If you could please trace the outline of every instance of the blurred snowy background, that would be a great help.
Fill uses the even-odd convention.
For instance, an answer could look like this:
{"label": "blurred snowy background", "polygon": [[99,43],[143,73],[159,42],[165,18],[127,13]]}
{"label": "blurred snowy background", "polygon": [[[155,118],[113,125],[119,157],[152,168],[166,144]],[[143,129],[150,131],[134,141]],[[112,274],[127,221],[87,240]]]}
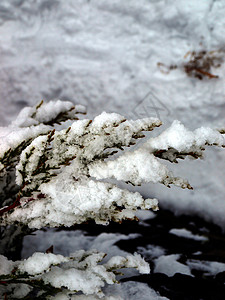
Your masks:
{"label": "blurred snowy background", "polygon": [[[1,0],[0,5],[0,127],[9,124],[23,107],[37,104],[42,98],[46,101],[54,99],[68,100],[85,105],[91,118],[103,111],[120,113],[128,118],[136,118],[152,116],[160,117],[164,124],[163,129],[155,129],[156,135],[176,118],[190,129],[205,126],[220,128],[225,127],[225,38],[225,0],[207,0],[203,1],[189,0],[132,0],[128,1],[110,0],[64,0]],[[178,214],[196,214],[216,224],[225,229],[225,170],[224,166],[225,154],[221,149],[207,149],[205,160],[192,161],[188,159],[177,166],[171,166],[177,175],[187,178],[194,187],[193,191],[184,191],[174,187],[169,189],[161,185],[145,185],[139,189],[145,196],[158,197],[161,208],[168,208]],[[203,51],[202,58],[206,63],[190,70],[191,52]]]}

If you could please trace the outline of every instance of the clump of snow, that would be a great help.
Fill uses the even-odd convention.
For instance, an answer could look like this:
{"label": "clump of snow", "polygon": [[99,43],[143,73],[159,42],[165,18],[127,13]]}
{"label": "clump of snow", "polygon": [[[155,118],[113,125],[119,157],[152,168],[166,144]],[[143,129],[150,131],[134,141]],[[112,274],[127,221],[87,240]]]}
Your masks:
{"label": "clump of snow", "polygon": [[135,253],[133,256],[129,255],[126,258],[117,256],[112,257],[106,264],[106,267],[110,269],[119,268],[120,268],[121,265],[125,265],[128,268],[137,268],[141,274],[147,274],[150,272],[150,268],[149,266],[140,255],[140,254]]}
{"label": "clump of snow", "polygon": [[161,247],[153,245],[148,245],[145,247],[138,247],[138,249],[139,253],[143,255],[145,257],[147,257],[151,259],[154,259],[159,257],[165,255],[165,250]]}
{"label": "clump of snow", "polygon": [[140,185],[143,183],[151,182],[155,183],[159,182],[164,184],[168,186],[172,183],[183,188],[191,187],[187,181],[180,178],[173,177],[172,173],[168,169],[165,165],[161,164],[159,160],[152,154],[145,149],[141,148],[133,152],[128,152],[116,159],[112,161],[102,162],[97,162],[90,165],[89,168],[90,175],[98,179],[109,178],[116,178],[114,179],[130,182],[134,185]]}
{"label": "clump of snow", "polygon": [[[84,222],[88,219],[94,219],[97,224],[105,224],[113,218],[115,220],[121,220],[125,218],[134,218],[135,214],[135,210],[139,207],[143,209],[147,209],[151,208],[156,209],[158,203],[156,199],[144,199],[138,192],[134,193],[119,188],[113,184],[101,182],[97,182],[86,178],[79,182],[75,181],[73,178],[69,178],[67,174],[62,173],[53,179],[52,179],[51,183],[41,185],[40,188],[41,192],[46,195],[45,198],[31,201],[26,204],[26,198],[24,198],[24,206],[15,210],[7,217],[7,222],[14,222],[16,221],[27,222],[31,228],[39,228],[50,225],[52,227],[61,225],[70,226],[74,224]],[[125,208],[121,210],[122,205]],[[64,181],[64,185],[60,184]]]}
{"label": "clump of snow", "polygon": [[40,106],[36,113],[35,118],[39,123],[46,123],[50,121],[48,120],[53,120],[60,114],[73,110],[73,114],[78,113],[80,108],[81,110],[81,112],[85,112],[85,108],[82,105],[76,106],[71,102],[69,101],[64,101],[59,100],[55,101],[50,101]]}
{"label": "clump of snow", "polygon": [[73,102],[65,101],[58,100],[56,101],[51,101],[44,103],[39,106],[35,107],[26,107],[22,110],[14,121],[7,127],[0,127],[0,142],[1,146],[0,151],[0,158],[4,156],[5,152],[11,149],[14,150],[18,146],[24,141],[35,138],[41,134],[45,134],[53,128],[47,124],[51,121],[54,123],[54,121],[60,114],[67,113],[67,118],[72,118],[78,113],[84,113],[85,109],[83,105],[78,105],[74,106]]}
{"label": "clump of snow", "polygon": [[159,150],[166,150],[173,149],[180,153],[184,152],[185,153],[189,153],[191,152],[200,155],[206,144],[207,145],[216,145],[221,147],[225,145],[225,139],[223,135],[219,133],[219,131],[204,127],[199,128],[192,132],[185,128],[185,127],[179,120],[175,120],[168,129],[167,129],[157,137],[151,138],[146,142],[145,146],[152,152]]}
{"label": "clump of snow", "polygon": [[13,269],[15,265],[16,264],[12,261],[7,259],[5,256],[1,255],[0,256],[0,275],[6,275],[10,274]]}
{"label": "clump of snow", "polygon": [[58,100],[56,101],[51,101],[44,103],[41,102],[37,107],[27,107],[23,108],[17,117],[11,124],[12,127],[29,127],[33,125],[38,125],[41,123],[45,124],[51,121],[56,119],[59,115],[67,112],[69,114],[68,118],[72,117],[73,118],[76,113],[85,113],[85,107],[81,105],[74,106],[73,102],[68,101],[64,101]]}
{"label": "clump of snow", "polygon": [[198,241],[207,241],[208,239],[207,237],[198,235],[199,234],[194,234],[188,230],[184,228],[182,229],[178,229],[174,228],[169,231],[170,234],[173,234],[177,236],[182,237],[189,239],[192,239]]}
{"label": "clump of snow", "polygon": [[176,120],[175,120],[169,128],[167,129],[157,137],[150,139],[147,143],[152,149],[152,151],[160,149],[164,150],[168,150],[169,148],[173,148],[178,150],[179,152],[184,151],[189,148],[193,145],[194,138],[194,134],[186,129],[184,125],[180,122]]}
{"label": "clump of snow", "polygon": [[[47,231],[38,230],[34,235],[26,236],[24,242],[22,256],[27,258],[36,248],[39,252],[49,247],[49,245],[54,245],[54,252],[68,256],[72,248],[77,252],[71,256],[79,255],[77,253],[83,254],[77,249],[82,249],[87,250],[92,249],[96,249],[100,252],[108,253],[107,254],[103,261],[107,262],[114,256],[118,257],[120,261],[126,261],[126,256],[129,256],[130,254],[122,250],[114,244],[121,240],[129,240],[138,237],[138,234],[132,234],[124,235],[116,233],[102,233],[97,236],[90,236],[86,233],[79,230],[73,231],[58,231],[55,229],[51,229]],[[135,300],[136,296],[132,294],[132,287],[129,283],[122,283],[114,285],[107,285],[102,289],[105,295],[104,300],[120,299],[123,300],[130,299]],[[57,295],[56,299],[76,299],[99,299],[99,297],[94,295],[79,295],[67,296],[68,291],[65,291],[65,293]],[[148,286],[144,287],[140,284],[133,283],[137,292],[139,291],[143,297],[155,293]],[[129,277],[137,273],[133,269],[129,269]],[[127,274],[127,269],[123,269],[123,273]],[[142,256],[145,256],[144,251]],[[41,239],[42,243],[39,243]]]}
{"label": "clump of snow", "polygon": [[50,266],[52,265],[56,265],[69,260],[69,259],[61,255],[56,255],[51,253],[47,253],[35,252],[32,256],[27,259],[23,261],[18,265],[18,269],[21,273],[25,273],[26,272],[31,275],[34,275],[42,273],[45,271],[49,271]]}
{"label": "clump of snow", "polygon": [[2,158],[6,152],[10,150],[10,149],[14,149],[20,145],[23,141],[26,141],[34,138],[41,134],[46,134],[51,128],[50,126],[46,126],[46,125],[41,124],[37,126],[26,127],[28,128],[8,127],[0,127],[0,142],[1,146],[0,151],[0,157]]}
{"label": "clump of snow", "polygon": [[118,114],[114,113],[111,113],[109,119],[109,114],[105,112],[102,112],[99,116],[95,117],[95,118],[92,124],[92,131],[97,131],[97,132],[107,127],[112,127],[116,125],[125,121],[127,120],[122,116]]}
{"label": "clump of snow", "polygon": [[163,273],[170,277],[177,273],[185,274],[191,276],[192,276],[191,271],[189,267],[177,261],[180,257],[180,255],[178,254],[172,254],[170,255],[163,255],[158,258],[154,260],[155,267],[154,269],[154,273]]}
{"label": "clump of snow", "polygon": [[[82,290],[84,294],[99,294],[100,297],[102,294],[100,291],[104,285],[104,281],[101,277],[103,276],[103,272],[98,273],[94,273],[96,272],[102,271],[97,268],[92,273],[91,271],[87,272],[83,270],[79,270],[72,268],[66,270],[58,267],[53,267],[51,271],[43,276],[44,283],[49,283],[53,286],[59,288],[63,286],[67,288],[72,291],[77,291]],[[114,283],[108,280],[108,283]]]}

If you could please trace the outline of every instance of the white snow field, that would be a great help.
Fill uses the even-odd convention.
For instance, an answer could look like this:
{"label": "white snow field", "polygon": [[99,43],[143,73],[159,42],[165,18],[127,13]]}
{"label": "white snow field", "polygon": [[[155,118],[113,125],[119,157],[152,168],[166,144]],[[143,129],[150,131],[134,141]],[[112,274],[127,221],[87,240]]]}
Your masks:
{"label": "white snow field", "polygon": [[[7,126],[16,116],[23,107],[37,104],[42,100],[47,101],[56,99],[67,100],[87,107],[87,118],[92,118],[104,111],[118,113],[128,118],[159,117],[164,125],[150,133],[153,136],[161,132],[175,120],[179,120],[188,128],[192,130],[202,126],[221,129],[225,127],[225,40],[225,0],[207,0],[203,1],[189,0],[132,0],[128,1],[110,0],[1,0],[0,5],[0,126]],[[159,207],[169,209],[177,214],[197,215],[225,229],[225,153],[222,148],[206,149],[204,160],[193,161],[188,159],[172,166],[177,176],[187,178],[194,189],[190,191],[174,187],[170,189],[159,184],[145,184],[135,189],[145,197],[159,198]],[[224,266],[209,262],[201,263],[189,260],[188,267],[177,262],[179,254],[167,255],[156,255],[156,265],[159,271],[169,275],[181,270],[188,275],[193,266],[209,273],[215,273],[214,269],[222,270]],[[109,287],[106,293],[109,299],[152,299],[164,299],[144,283],[126,282],[116,287]],[[200,79],[194,76],[188,76],[184,69],[185,64],[190,61],[192,51],[206,51],[211,59],[219,60],[219,67],[212,63],[210,70]],[[82,232],[78,232],[73,244],[70,240],[69,249],[63,250],[61,241],[69,239],[66,234],[63,238],[58,235],[58,253],[77,251],[76,240],[81,249],[86,242],[81,242]],[[27,239],[22,257],[30,256],[37,248],[39,236],[37,235],[34,249],[29,253],[31,240]],[[119,247],[113,246],[114,236],[111,243],[107,243],[107,251],[111,246],[113,255],[120,253]],[[80,295],[71,299],[96,299]],[[90,238],[87,244],[92,247],[96,240]],[[168,271],[170,263],[174,263],[174,270]],[[209,74],[217,75],[219,78],[211,78]],[[40,241],[49,245],[43,237]],[[62,294],[58,299],[64,299]]]}

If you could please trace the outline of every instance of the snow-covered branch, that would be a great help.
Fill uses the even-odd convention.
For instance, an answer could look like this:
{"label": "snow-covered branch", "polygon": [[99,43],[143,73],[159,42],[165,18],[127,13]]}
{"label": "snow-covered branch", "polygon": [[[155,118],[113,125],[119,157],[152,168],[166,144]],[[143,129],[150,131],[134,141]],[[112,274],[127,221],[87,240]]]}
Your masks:
{"label": "snow-covered branch", "polygon": [[[118,114],[105,112],[91,120],[77,120],[76,114],[85,112],[83,106],[75,106],[69,102],[58,102],[41,103],[35,108],[25,108],[8,128],[0,127],[0,224],[6,228],[10,224],[15,224],[19,223],[27,225],[31,228],[70,226],[93,220],[98,224],[108,224],[110,220],[119,222],[125,219],[135,219],[137,209],[158,209],[158,199],[144,199],[140,193],[120,188],[114,183],[107,181],[113,179],[136,185],[150,182],[163,184],[168,187],[173,184],[182,188],[192,188],[186,179],[176,177],[163,162],[167,159],[171,162],[176,162],[187,157],[202,158],[206,145],[224,147],[225,143],[224,130],[215,130],[208,128],[199,128],[192,132],[187,129],[178,121],[174,121],[170,128],[161,133],[158,137],[151,138],[127,152],[120,151],[135,144],[137,139],[144,137],[143,131],[150,131],[161,125],[161,121],[155,118],[147,118],[139,120],[129,120]],[[81,291],[85,294],[97,294],[100,298],[103,294],[101,288],[106,284],[112,284],[116,282],[116,270],[123,268],[137,268],[140,273],[149,273],[149,267],[138,254],[130,255],[125,258],[120,256],[112,257],[108,262],[102,261],[106,254],[93,251],[87,251],[81,250],[68,257],[51,253],[35,253],[26,260],[13,262],[0,255],[0,280],[3,285],[0,294],[4,294],[4,284],[13,297],[17,291],[16,286],[20,287],[24,297],[32,293],[33,288],[39,289],[39,297],[51,296],[61,292],[65,295]],[[56,128],[52,125],[68,120],[76,120],[66,129]]]}
{"label": "snow-covered branch", "polygon": [[[174,121],[170,127],[157,137],[148,139],[144,144],[139,145],[134,151],[122,152],[114,158],[115,151],[133,145],[136,139],[144,137],[142,131],[150,131],[161,125],[161,121],[154,118],[147,118],[140,120],[127,120],[121,115],[114,113],[109,114],[104,112],[92,121],[87,119],[75,121],[69,128],[58,131],[52,130],[45,134],[43,133],[32,140],[22,151],[16,167],[16,183],[20,187],[20,191],[14,203],[1,209],[2,219],[2,224],[13,223],[17,221],[27,224],[32,228],[40,228],[44,226],[70,226],[93,219],[97,223],[106,224],[111,220],[118,221],[135,218],[135,211],[139,208],[157,210],[157,199],[144,199],[139,193],[135,193],[122,189],[111,183],[103,181],[108,178],[112,178],[136,185],[149,182],[161,183],[169,187],[172,183],[182,188],[192,188],[187,180],[174,176],[163,162],[162,158],[174,162],[178,162],[178,158],[184,158],[188,155],[196,158],[201,157],[206,145],[225,146],[224,137],[219,131],[208,128],[200,128],[192,132],[188,130],[179,121]],[[48,106],[39,106],[35,115],[30,107],[20,114],[20,124],[24,124],[22,120],[22,114],[28,119],[28,115],[33,116],[32,120],[47,121],[60,114],[59,109],[70,111],[72,106],[68,103],[57,102],[51,117],[47,118],[47,112]],[[42,108],[44,117],[38,114]],[[50,108],[55,106],[50,101]],[[7,137],[6,135],[3,140],[3,145]]]}
{"label": "snow-covered branch", "polygon": [[37,252],[27,259],[22,261],[18,261],[14,262],[9,260],[4,256],[0,255],[0,281],[4,282],[4,285],[7,286],[7,292],[11,291],[11,296],[13,297],[15,284],[20,285],[20,293],[24,297],[31,293],[34,287],[39,287],[39,293],[45,300],[45,296],[56,294],[62,290],[62,288],[67,288],[67,293],[73,293],[82,292],[87,295],[90,294],[97,294],[100,298],[104,296],[102,289],[106,284],[113,284],[117,282],[116,275],[118,273],[118,269],[127,268],[135,268],[142,274],[146,274],[150,272],[149,266],[139,254],[127,255],[127,257],[115,256],[104,263],[102,261],[106,255],[105,253],[99,253],[95,250],[86,251],[80,250],[67,257],[50,253],[43,253]]}

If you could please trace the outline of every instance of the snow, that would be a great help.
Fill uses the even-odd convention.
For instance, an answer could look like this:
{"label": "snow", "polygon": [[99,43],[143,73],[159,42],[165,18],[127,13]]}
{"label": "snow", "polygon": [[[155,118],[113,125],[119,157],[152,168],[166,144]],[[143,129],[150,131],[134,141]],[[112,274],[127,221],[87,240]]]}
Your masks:
{"label": "snow", "polygon": [[50,120],[54,120],[60,113],[68,113],[72,111],[70,115],[71,117],[75,115],[75,113],[85,113],[86,110],[84,106],[80,105],[73,106],[75,105],[72,102],[68,101],[62,101],[58,100],[56,101],[50,101],[46,103],[44,103],[40,102],[36,108],[34,107],[26,107],[20,111],[19,115],[17,117],[11,124],[12,127],[28,127],[33,125],[37,125],[41,123],[45,124],[49,122]]}
{"label": "snow", "polygon": [[155,138],[150,139],[147,144],[153,151],[159,149],[168,150],[169,148],[173,148],[180,152],[195,152],[195,149],[201,148],[208,144],[214,144],[220,146],[225,145],[225,140],[223,136],[217,131],[210,128],[206,128],[202,127],[197,129],[193,132],[186,129],[183,124],[179,121],[175,120],[170,127],[166,130],[159,136]]}
{"label": "snow", "polygon": [[[160,124],[157,119],[147,119],[123,122],[124,118],[117,114],[102,113],[99,117],[96,117],[92,123],[85,121],[75,121],[70,130],[53,131],[47,135],[42,135],[36,138],[22,151],[19,162],[16,168],[16,183],[21,186],[26,182],[23,191],[31,191],[31,195],[36,198],[20,197],[24,207],[19,207],[9,214],[5,214],[3,224],[19,221],[27,224],[32,228],[40,228],[44,226],[57,226],[61,225],[70,226],[77,223],[81,223],[93,218],[97,224],[106,224],[111,220],[119,221],[123,219],[134,219],[136,208],[158,210],[158,199],[144,199],[139,193],[121,189],[115,185],[105,182],[95,180],[113,178],[137,185],[149,182],[155,183],[159,182],[169,187],[173,184],[182,188],[192,188],[186,179],[175,177],[166,165],[161,163],[162,159],[174,161],[181,157],[185,158],[189,153],[196,158],[202,156],[203,147],[207,144],[224,146],[224,139],[221,133],[207,128],[200,128],[201,137],[198,138],[198,131],[190,132],[181,124],[175,121],[170,128],[157,137],[150,139],[133,151],[126,152],[115,159],[106,161],[102,159],[105,149],[131,145],[132,139],[144,129],[152,129]],[[66,166],[68,161],[72,161],[70,166]],[[44,197],[38,196],[39,190]],[[158,153],[163,155],[156,157]]]}
{"label": "snow", "polygon": [[[35,140],[31,142],[29,146],[28,145],[24,151],[23,150],[20,156],[20,160],[16,167],[16,183],[21,186],[23,182],[24,179],[22,173],[24,170],[24,165],[26,165],[26,170],[29,175],[27,177],[28,182],[32,182],[32,178],[30,174],[37,168],[39,161],[40,156],[41,156],[45,153],[46,149],[46,145],[48,140],[48,135],[43,135],[45,136],[38,136]],[[27,153],[29,153],[29,151],[32,152],[32,156],[30,157],[28,163],[27,160]],[[35,183],[32,184],[35,186]]]}
{"label": "snow", "polygon": [[[43,251],[48,248],[50,244],[54,245],[54,253],[61,253],[67,256],[72,249],[76,251],[80,249],[96,249],[100,252],[107,252],[107,255],[105,259],[110,260],[110,259],[114,260],[113,256],[119,257],[121,261],[129,254],[115,245],[118,241],[136,238],[139,235],[135,234],[124,235],[117,233],[103,233],[97,236],[90,236],[79,230],[73,231],[57,231],[55,228],[48,231],[44,231],[40,230],[35,232],[35,235],[25,237],[23,251],[23,257],[28,257],[35,251]],[[136,282],[121,282],[120,284],[107,286],[103,288],[105,295],[104,300],[110,300],[119,299],[123,300],[128,299],[135,300],[138,294],[141,300],[149,299],[150,295],[152,300],[157,300],[166,299],[165,297],[161,297],[152,289],[145,284]],[[85,295],[73,295],[71,299],[79,299],[83,300],[94,299],[100,299],[96,296],[92,295],[91,296]],[[53,299],[68,299],[66,295],[63,296],[60,294]],[[127,273],[127,269],[123,269],[123,273]],[[133,273],[128,273],[130,277]],[[158,254],[162,254],[160,251]],[[42,243],[39,242],[41,239]]]}
{"label": "snow", "polygon": [[97,116],[94,120],[92,124],[93,130],[99,131],[100,130],[106,127],[121,123],[122,122],[127,120],[122,116],[118,114],[114,113],[110,114],[110,120],[109,118],[109,114],[105,113],[107,112],[102,112],[101,115]]}
{"label": "snow", "polygon": [[[219,79],[204,78],[200,80],[187,76],[183,69],[184,64],[190,57],[183,58],[188,51],[215,50],[215,55],[224,56],[224,41],[223,37],[225,4],[221,1],[208,0],[197,4],[195,0],[185,1],[175,1],[172,6],[164,0],[158,1],[131,1],[127,4],[117,0],[112,2],[107,0],[86,2],[62,1],[51,3],[41,0],[37,2],[10,2],[1,0],[2,13],[0,19],[0,49],[1,53],[0,84],[1,98],[0,123],[5,125],[15,118],[21,107],[38,104],[41,99],[48,100],[57,99],[70,100],[74,103],[80,103],[86,106],[90,116],[97,115],[103,111],[121,113],[127,117],[160,117],[166,126],[176,119],[192,130],[200,126],[220,128],[224,125],[224,63],[218,68],[213,68],[211,72],[220,75]],[[188,166],[189,162],[179,169],[181,175],[191,179],[195,189],[192,193],[173,189],[171,193],[161,187],[151,186],[151,195],[161,200],[161,205],[179,213],[196,213],[224,227],[225,221],[221,212],[224,208],[224,166],[219,162],[225,159],[222,151],[217,150],[212,152],[208,151],[206,164],[198,163],[195,167],[195,175],[192,166]],[[163,73],[157,65],[158,61],[168,66],[177,65],[177,69],[169,71],[168,74]]]}
{"label": "snow", "polygon": [[169,172],[168,168],[164,165],[152,154],[147,150],[142,148],[132,152],[128,152],[116,159],[111,161],[103,162],[98,162],[90,164],[89,168],[91,176],[98,178],[96,179],[109,178],[114,178],[118,180],[123,180],[123,181],[132,183],[134,185],[140,185],[143,183],[151,182],[156,183],[160,182],[168,186],[172,183],[183,188],[191,188],[188,182],[182,178],[178,178],[174,177],[172,173]]}
{"label": "snow", "polygon": [[143,255],[148,258],[157,258],[161,256],[165,255],[165,250],[161,247],[153,245],[149,245],[149,244],[145,247],[138,247],[138,249],[139,253]]}
{"label": "snow", "polygon": [[211,275],[214,276],[221,272],[224,272],[225,270],[225,263],[218,262],[214,261],[204,261],[192,260],[188,260],[187,263],[188,266],[192,269],[198,270],[203,272],[205,276]]}
{"label": "snow", "polygon": [[134,255],[133,256],[129,255],[126,258],[117,256],[112,257],[106,264],[107,268],[111,269],[112,268],[119,268],[119,266],[124,264],[125,266],[130,267],[136,267],[136,265],[140,273],[145,274],[151,273],[150,272],[150,268],[148,264],[149,263],[146,263],[140,255],[141,254],[134,253]]}
{"label": "snow", "polygon": [[74,106],[73,102],[66,101],[62,101],[58,100],[56,101],[50,101],[46,103],[41,104],[36,107],[26,107],[22,109],[15,120],[7,127],[0,127],[0,140],[1,146],[0,153],[0,157],[3,157],[5,152],[11,149],[15,149],[21,142],[26,141],[31,138],[34,138],[41,134],[45,134],[53,128],[47,125],[49,121],[49,125],[60,113],[67,113],[69,118],[73,119],[77,113],[85,113],[85,108],[80,105]]}
{"label": "snow", "polygon": [[[101,289],[106,284],[114,284],[116,281],[116,276],[114,273],[116,269],[127,268],[136,268],[141,273],[146,274],[150,272],[149,266],[139,254],[129,255],[126,257],[116,256],[116,258],[112,257],[109,261],[103,264],[99,264],[105,256],[105,253],[99,253],[95,250],[86,251],[84,250],[80,250],[70,254],[70,257],[65,257],[61,255],[57,255],[50,253],[42,253],[36,252],[30,257],[22,261],[18,261],[14,262],[16,275],[20,275],[21,281],[23,277],[33,280],[43,280],[45,284],[50,284],[54,287],[59,288],[65,287],[72,292],[82,291],[85,295],[94,294],[103,298],[104,294]],[[10,274],[12,270],[11,261],[9,261],[3,255],[0,258],[3,263],[3,268],[0,272],[4,275]],[[18,292],[17,298],[22,298],[21,294],[26,296],[25,292],[29,293],[30,289],[23,289],[19,290],[17,286]]]}
{"label": "snow", "polygon": [[[158,210],[158,199],[144,199],[140,193],[121,189],[114,184],[95,180],[106,178],[114,168],[116,179],[133,182],[135,184],[148,181],[161,182],[167,185],[173,183],[183,187],[188,187],[187,181],[169,175],[166,166],[160,164],[156,158],[146,150],[141,149],[134,152],[126,153],[117,159],[125,162],[118,165],[123,168],[124,177],[120,177],[121,170],[106,164],[106,174],[102,173],[101,162],[106,149],[129,146],[137,136],[141,135],[141,131],[150,130],[160,125],[160,121],[154,118],[132,121],[120,122],[125,119],[117,114],[102,113],[99,117],[96,117],[92,123],[86,120],[76,121],[71,125],[70,130],[52,131],[47,135],[38,136],[22,151],[19,162],[16,167],[16,183],[21,186],[26,182],[22,193],[28,192],[32,197],[21,197],[21,202],[23,207],[17,208],[10,214],[4,215],[4,223],[18,221],[23,222],[34,228],[40,228],[44,226],[57,226],[61,225],[70,226],[93,219],[99,224],[106,224],[113,219],[117,221],[134,218],[137,208]],[[95,163],[100,162],[100,171],[95,169]],[[44,197],[38,197],[39,190]],[[108,162],[113,164],[114,160]],[[71,161],[70,166],[66,165]],[[125,171],[125,164],[128,169]],[[96,178],[89,178],[91,176]]]}
{"label": "snow", "polygon": [[[106,300],[125,300],[127,299],[132,300],[136,300],[138,296],[138,298],[144,300],[167,300],[168,298],[160,296],[152,289],[146,284],[145,283],[133,282],[127,282],[123,283],[119,284],[121,285],[113,286],[109,286],[104,289],[105,295],[106,296],[101,299]],[[59,300],[69,300],[67,299],[74,300],[98,300],[99,298],[98,296],[88,295],[67,295],[67,293],[59,293],[54,297],[50,299]]]}
{"label": "snow", "polygon": [[9,127],[0,127],[0,141],[1,143],[0,156],[3,157],[4,153],[10,150],[10,149],[14,149],[21,144],[22,141],[27,140],[30,138],[34,138],[40,134],[47,133],[51,128],[50,126],[46,126],[42,124],[41,124],[37,126],[32,126],[27,128]]}
{"label": "snow", "polygon": [[32,256],[20,263],[18,268],[21,273],[23,273],[27,272],[28,274],[35,275],[41,273],[45,271],[49,271],[50,266],[60,264],[61,262],[65,262],[69,260],[68,259],[61,255],[55,255],[51,253],[45,253],[35,252]]}
{"label": "snow", "polygon": [[178,254],[172,254],[170,255],[163,255],[158,258],[156,258],[154,262],[155,264],[154,273],[163,273],[170,277],[177,273],[185,274],[191,276],[192,276],[191,271],[189,267],[177,261],[180,257],[180,255]]}
{"label": "snow", "polygon": [[1,255],[0,256],[0,275],[5,275],[10,274],[14,266],[14,262],[10,260],[8,260],[5,256]]}
{"label": "snow", "polygon": [[13,298],[16,299],[24,299],[28,293],[32,291],[32,286],[31,288],[28,284],[20,283],[11,284],[6,286],[2,285],[0,287],[0,291],[1,295],[3,295],[10,292]]}
{"label": "snow", "polygon": [[[122,283],[115,288],[117,288],[118,296],[116,299],[120,300],[119,296],[121,296],[123,300],[129,299],[130,300],[137,300],[135,299],[147,300],[151,299],[152,300],[167,300],[168,298],[160,296],[160,295],[151,288],[145,283],[136,282],[128,281],[129,282]],[[111,290],[109,289],[108,289],[109,291]]]}
{"label": "snow", "polygon": [[134,254],[134,256],[129,255],[125,258],[119,256],[113,257],[106,263],[102,265],[96,265],[96,263],[102,260],[104,256],[104,253],[91,253],[89,257],[82,249],[74,254],[70,254],[76,258],[75,264],[72,262],[67,264],[64,268],[54,267],[51,268],[51,271],[42,276],[43,280],[47,283],[50,283],[54,286],[59,288],[63,286],[68,287],[69,290],[73,291],[73,290],[77,291],[82,290],[84,294],[96,294],[101,296],[100,288],[105,285],[104,282],[105,280],[108,284],[112,284],[116,282],[115,277],[111,270],[130,267],[137,268],[139,272],[145,274],[150,272],[149,266],[138,254]]}
{"label": "snow", "polygon": [[179,229],[175,228],[173,229],[172,229],[168,232],[170,233],[180,237],[183,237],[188,239],[192,239],[198,241],[206,241],[209,239],[207,238],[206,237],[195,234],[194,234],[188,230],[184,228],[183,229]]}
{"label": "snow", "polygon": [[[201,126],[216,128],[224,127],[224,115],[225,111],[224,100],[224,76],[225,66],[223,60],[220,68],[212,68],[212,73],[219,75],[219,79],[199,79],[188,77],[183,70],[183,65],[189,58],[183,58],[188,51],[208,50],[207,51],[222,49],[220,55],[224,56],[224,16],[225,2],[209,0],[198,2],[194,0],[177,0],[172,3],[164,0],[156,1],[142,0],[138,2],[134,0],[127,2],[105,0],[101,1],[59,1],[51,2],[43,0],[35,1],[12,1],[2,0],[0,20],[0,125],[6,125],[15,118],[21,108],[28,105],[36,105],[41,99],[48,100],[57,99],[70,100],[74,103],[81,103],[88,107],[89,116],[93,117],[103,111],[120,113],[127,117],[160,117],[166,126],[171,124],[174,119],[180,120],[186,127],[192,130]],[[144,187],[141,192],[147,197],[160,199],[160,206],[171,210],[177,214],[196,214],[225,228],[224,180],[225,176],[223,149],[209,149],[205,155],[205,161],[186,161],[175,167],[180,176],[189,179],[194,191],[172,188],[168,190],[165,186],[152,184]],[[178,68],[166,74],[157,66],[157,62],[178,65]],[[137,299],[126,291],[139,284],[131,282],[130,286],[123,284],[125,299]],[[139,289],[140,299],[149,299],[150,289],[143,286]],[[15,144],[21,133],[14,130],[10,147]],[[144,95],[148,95],[143,102]]]}
{"label": "snow", "polygon": [[[67,287],[71,291],[75,290],[76,291],[81,290],[86,294],[99,294],[99,289],[104,286],[104,283],[102,279],[97,275],[88,273],[87,275],[85,271],[75,269],[73,268],[66,270],[64,270],[58,267],[54,267],[51,272],[45,275],[44,277],[44,281],[45,283],[49,283],[55,287],[59,288],[63,286]],[[99,270],[96,269],[95,272],[96,270],[99,274]]]}
{"label": "snow", "polygon": [[[34,232],[34,235],[25,237],[23,246],[22,257],[24,259],[32,255],[35,251],[39,252],[44,251],[51,245],[54,245],[54,253],[60,253],[65,256],[69,256],[72,251],[77,251],[81,249],[88,250],[92,249],[96,249],[100,252],[107,253],[107,260],[114,256],[124,256],[128,255],[128,253],[120,249],[115,245],[117,241],[123,240],[127,240],[136,238],[139,234],[131,234],[127,235],[116,233],[102,233],[97,236],[89,236],[84,232],[80,230],[72,231],[57,231],[57,229],[51,229],[47,231],[39,230]],[[42,243],[39,241],[42,240]]]}
{"label": "snow", "polygon": [[[61,225],[68,226],[85,222],[93,218],[97,224],[106,224],[113,218],[117,221],[128,218],[134,218],[135,214],[135,210],[139,207],[143,209],[147,209],[151,208],[156,209],[158,203],[156,199],[145,199],[138,193],[133,193],[119,188],[115,185],[108,183],[98,182],[88,179],[77,182],[72,178],[66,177],[66,182],[62,176],[58,176],[56,181],[54,178],[50,183],[44,184],[40,187],[41,193],[47,195],[42,199],[38,199],[28,202],[27,203],[28,198],[23,198],[23,207],[16,209],[9,215],[5,217],[3,222],[15,222],[16,220],[28,224],[30,228],[40,228],[44,226],[56,227]],[[62,178],[66,185],[59,184],[62,180]],[[124,206],[124,209],[118,209],[118,207]]]}

